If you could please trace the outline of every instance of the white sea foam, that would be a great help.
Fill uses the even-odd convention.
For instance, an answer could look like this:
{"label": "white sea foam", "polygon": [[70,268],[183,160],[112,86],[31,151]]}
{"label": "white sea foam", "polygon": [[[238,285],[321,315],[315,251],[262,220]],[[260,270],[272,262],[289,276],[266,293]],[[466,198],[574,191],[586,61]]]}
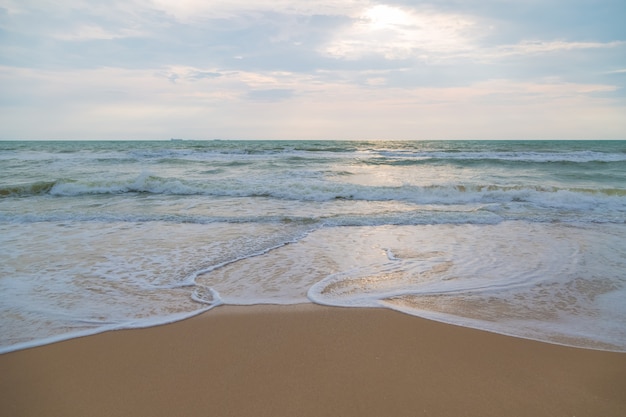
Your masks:
{"label": "white sea foam", "polygon": [[370,142],[90,142],[0,143],[0,347],[1,352],[121,327],[136,327],[180,319],[220,304],[299,303],[314,301],[332,305],[381,307],[471,327],[569,345],[626,351],[625,268],[626,204],[626,146],[621,142]]}
{"label": "white sea foam", "polygon": [[219,294],[212,289],[195,283],[197,273],[260,254],[298,238],[305,231],[298,226],[268,225],[251,223],[235,225],[221,223],[205,225],[157,223],[108,223],[105,228],[101,223],[72,223],[42,223],[24,224],[17,228],[5,225],[0,226],[0,242],[3,248],[3,261],[0,265],[0,305],[1,328],[0,345],[4,351],[34,343],[62,339],[64,334],[88,334],[111,329],[144,326],[189,316],[222,303]]}
{"label": "white sea foam", "polygon": [[55,183],[49,191],[50,196],[73,196],[107,194],[140,193],[175,195],[200,195],[224,197],[269,197],[299,201],[331,201],[337,199],[372,201],[401,201],[419,204],[455,204],[528,202],[540,207],[573,208],[594,208],[597,204],[622,209],[626,208],[626,191],[614,188],[592,188],[576,187],[564,188],[549,186],[532,186],[516,185],[512,186],[484,185],[446,184],[426,186],[409,185],[399,186],[372,186],[312,179],[301,180],[285,179],[272,182],[264,178],[254,178],[242,180],[194,181],[164,178],[145,172],[135,178],[124,180],[98,180],[87,182],[62,180]]}
{"label": "white sea foam", "polygon": [[191,312],[178,313],[160,317],[154,316],[133,320],[125,320],[119,323],[100,324],[80,330],[73,330],[67,329],[63,332],[47,336],[3,346],[0,346],[0,354],[49,344],[80,337],[88,336],[108,331],[116,330],[144,328],[172,323],[183,320],[208,311],[217,305],[211,305],[204,308],[197,309]]}
{"label": "white sea foam", "polygon": [[501,152],[418,152],[411,150],[403,151],[384,151],[378,152],[379,155],[390,159],[399,159],[421,161],[437,159],[437,160],[496,161],[532,162],[539,163],[562,162],[587,163],[588,162],[621,162],[626,161],[626,154],[589,151],[549,152],[513,151]]}
{"label": "white sea foam", "polygon": [[[360,245],[381,249],[385,245],[391,256],[366,264],[357,260],[355,266],[332,274],[313,285],[307,294],[315,303],[353,307],[385,307],[427,318],[496,332],[568,345],[622,351],[626,351],[626,308],[616,302],[626,296],[626,281],[623,276],[626,265],[626,227],[581,227],[554,225],[530,225],[516,222],[490,226],[428,226],[413,228],[381,229],[368,231]],[[343,247],[343,256],[349,256],[348,247]],[[607,300],[613,302],[609,307],[603,303]]]}

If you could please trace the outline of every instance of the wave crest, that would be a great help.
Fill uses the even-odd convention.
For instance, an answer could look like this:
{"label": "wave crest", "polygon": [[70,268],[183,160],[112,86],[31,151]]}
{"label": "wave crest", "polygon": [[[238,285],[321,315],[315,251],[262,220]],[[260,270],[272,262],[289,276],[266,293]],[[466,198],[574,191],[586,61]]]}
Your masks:
{"label": "wave crest", "polygon": [[56,183],[55,181],[50,182],[40,181],[33,183],[29,184],[15,185],[4,186],[0,187],[0,197],[11,197],[20,196],[18,197],[26,196],[41,195],[49,193]]}

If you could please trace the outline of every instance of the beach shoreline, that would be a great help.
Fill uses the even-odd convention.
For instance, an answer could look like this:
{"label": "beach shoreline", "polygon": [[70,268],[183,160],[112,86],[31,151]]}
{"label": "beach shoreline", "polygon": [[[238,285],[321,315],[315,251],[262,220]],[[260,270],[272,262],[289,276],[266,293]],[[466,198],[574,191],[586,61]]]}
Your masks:
{"label": "beach shoreline", "polygon": [[292,306],[222,306],[184,321],[150,328],[112,331],[0,355],[1,415],[22,416],[44,415],[49,416],[318,416],[322,415],[361,416],[409,416],[424,415],[447,416],[583,416],[587,415],[618,416],[626,415],[626,354],[565,347],[439,323],[383,309],[349,309],[308,304]]}

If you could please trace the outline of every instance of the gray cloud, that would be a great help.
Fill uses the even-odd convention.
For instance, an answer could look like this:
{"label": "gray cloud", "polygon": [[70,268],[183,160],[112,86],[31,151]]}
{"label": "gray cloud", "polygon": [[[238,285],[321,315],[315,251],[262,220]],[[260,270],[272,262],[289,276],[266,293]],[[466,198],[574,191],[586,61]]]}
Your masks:
{"label": "gray cloud", "polygon": [[261,90],[253,90],[249,92],[246,97],[254,101],[274,102],[288,99],[294,96],[295,91],[287,89],[265,89]]}

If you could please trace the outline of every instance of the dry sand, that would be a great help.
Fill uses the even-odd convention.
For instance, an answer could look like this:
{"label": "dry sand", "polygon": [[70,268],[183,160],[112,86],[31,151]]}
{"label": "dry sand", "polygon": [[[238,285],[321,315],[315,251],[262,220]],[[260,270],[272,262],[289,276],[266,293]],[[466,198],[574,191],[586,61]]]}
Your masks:
{"label": "dry sand", "polygon": [[345,309],[310,306],[219,307],[203,315],[177,323],[145,329],[116,331],[0,355],[0,416],[273,416],[501,416],[613,416],[626,417],[626,354],[569,348],[499,335],[429,321],[391,311],[372,309]]}

